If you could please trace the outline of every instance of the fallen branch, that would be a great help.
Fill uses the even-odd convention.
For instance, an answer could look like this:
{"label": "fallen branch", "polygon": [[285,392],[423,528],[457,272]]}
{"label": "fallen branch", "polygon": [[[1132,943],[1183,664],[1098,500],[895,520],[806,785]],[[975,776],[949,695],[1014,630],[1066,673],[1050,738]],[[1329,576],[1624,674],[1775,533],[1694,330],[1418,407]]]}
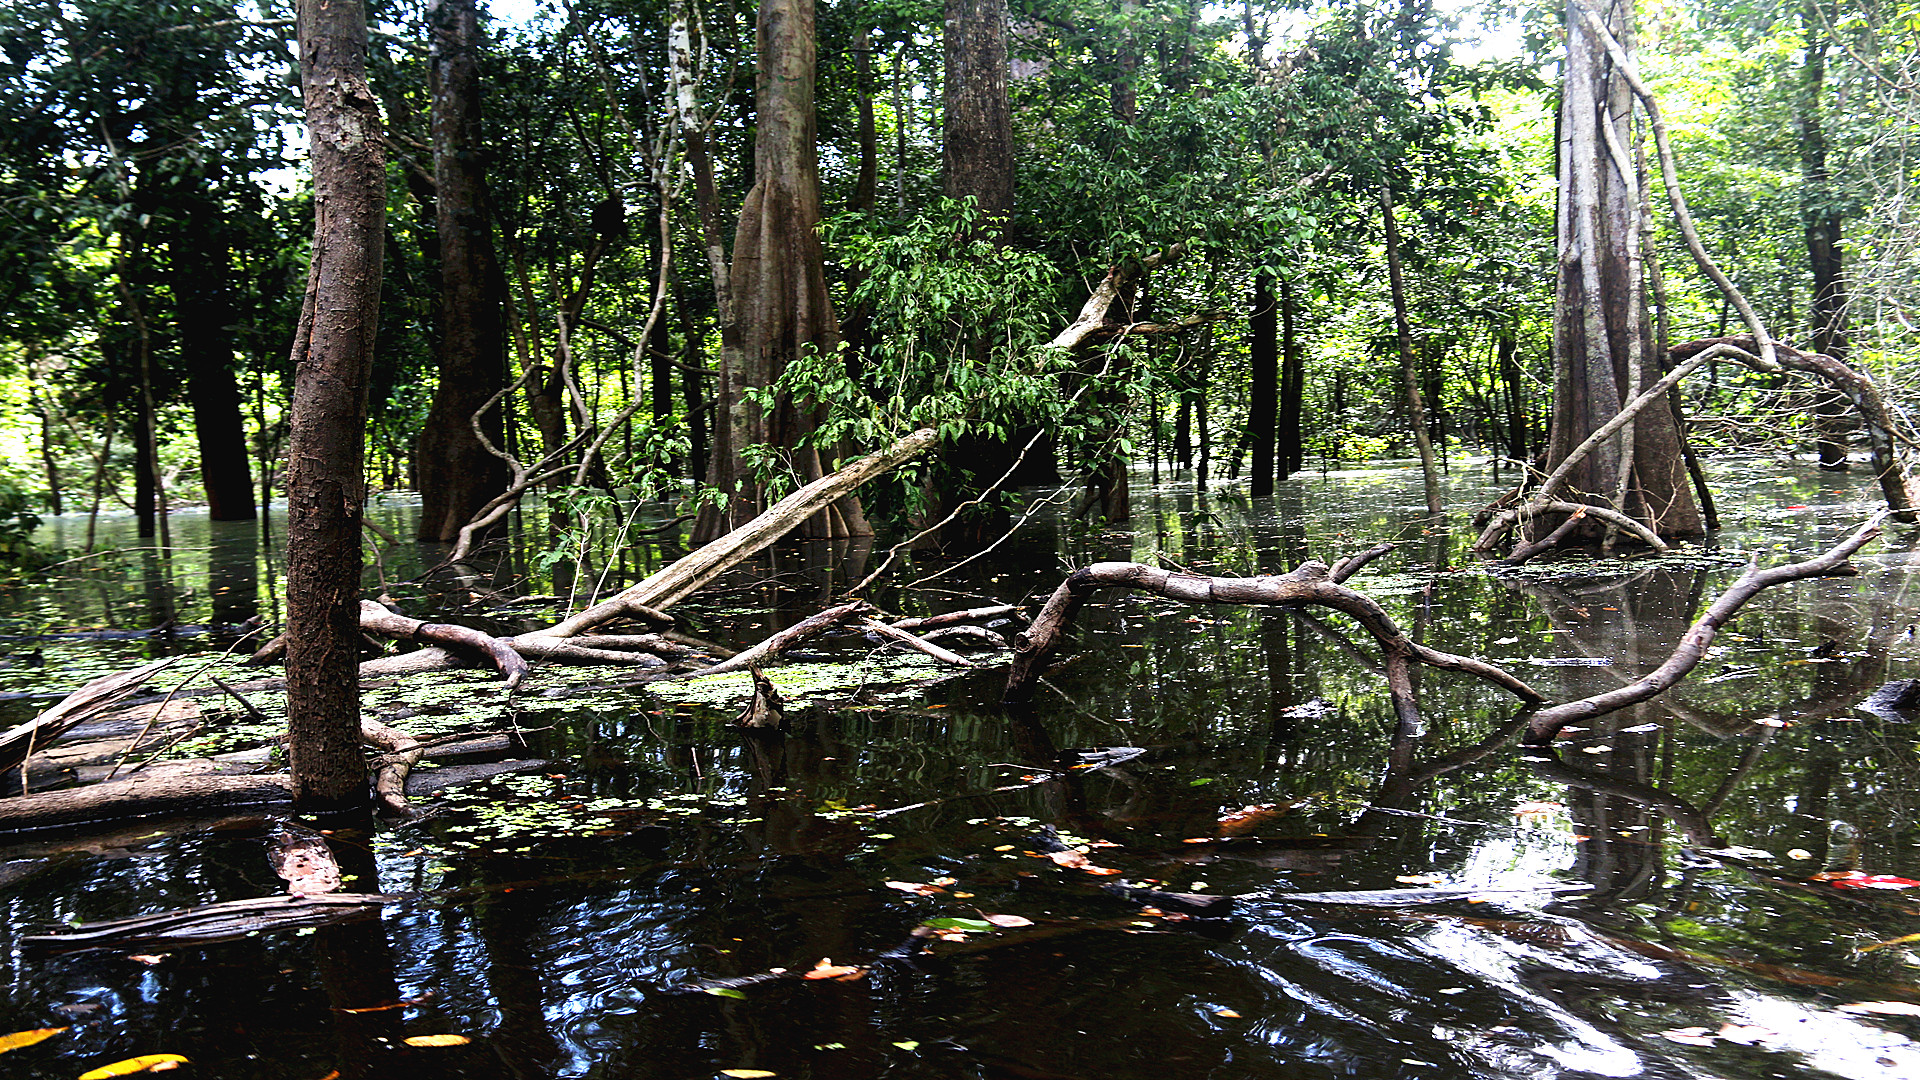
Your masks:
{"label": "fallen branch", "polygon": [[1880,534],[1880,514],[1838,544],[1813,560],[1763,569],[1751,564],[1743,576],[1718,597],[1682,638],[1665,662],[1648,674],[1623,687],[1541,710],[1530,719],[1527,742],[1537,744],[1550,742],[1567,724],[1587,721],[1653,697],[1675,685],[1701,661],[1717,633],[1751,597],[1774,585],[1813,577],[1848,576],[1858,573],[1848,560],[1853,554]]}
{"label": "fallen branch", "polygon": [[382,634],[392,638],[470,650],[485,654],[505,678],[509,689],[517,688],[530,670],[527,662],[510,643],[472,628],[449,624],[430,623],[400,615],[375,602],[362,599],[360,603],[360,625],[362,629]]}
{"label": "fallen branch", "polygon": [[1248,604],[1295,607],[1309,605],[1330,607],[1354,617],[1378,642],[1386,658],[1390,691],[1404,721],[1413,701],[1408,663],[1413,660],[1444,669],[1467,672],[1500,686],[1525,701],[1538,702],[1545,699],[1520,679],[1487,662],[1439,651],[1412,641],[1374,600],[1331,580],[1331,570],[1314,560],[1285,575],[1250,578],[1214,578],[1131,563],[1097,563],[1074,572],[1058,586],[1028,630],[1015,638],[1014,657],[1003,699],[1012,705],[1028,701],[1086,596],[1101,588],[1129,588],[1189,603]]}
{"label": "fallen branch", "polygon": [[169,657],[132,670],[114,673],[89,682],[31,720],[0,733],[0,772],[22,764],[32,755],[37,746],[44,746],[66,731],[130,695],[154,675],[174,662],[175,658]]}
{"label": "fallen branch", "polygon": [[866,602],[855,600],[829,608],[776,633],[754,646],[716,664],[685,674],[685,679],[753,668],[800,643],[817,637],[873,610]]}
{"label": "fallen branch", "polygon": [[863,624],[869,631],[918,651],[944,663],[965,668],[976,666],[968,659],[898,627],[867,618]]}

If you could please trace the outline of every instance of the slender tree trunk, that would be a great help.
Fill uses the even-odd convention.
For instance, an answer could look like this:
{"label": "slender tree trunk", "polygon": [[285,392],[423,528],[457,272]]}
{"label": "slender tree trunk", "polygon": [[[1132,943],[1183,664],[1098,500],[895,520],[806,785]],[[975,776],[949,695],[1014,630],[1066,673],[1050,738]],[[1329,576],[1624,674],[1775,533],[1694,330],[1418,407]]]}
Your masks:
{"label": "slender tree trunk", "polygon": [[1383,185],[1380,195],[1391,296],[1402,377],[1410,423],[1421,462],[1427,510],[1430,515],[1440,515],[1443,510],[1438,474],[1412,341],[1399,254],[1399,242],[1391,191]]}
{"label": "slender tree trunk", "polygon": [[[479,63],[481,40],[475,0],[431,0],[427,10],[436,228],[440,260],[438,375],[432,405],[416,444],[416,476],[422,502],[418,539],[450,543],[482,507],[505,490],[510,478],[507,463],[488,451],[474,432],[474,416],[506,383],[506,347],[503,312],[483,164]],[[479,424],[496,448],[504,442],[503,413],[491,409]]]}
{"label": "slender tree trunk", "polygon": [[1304,351],[1298,336],[1298,303],[1291,279],[1281,278],[1280,282],[1281,350],[1280,398],[1277,431],[1276,461],[1278,478],[1283,480],[1304,465],[1303,419],[1304,373]]}
{"label": "slender tree trunk", "polygon": [[1514,462],[1525,462],[1529,456],[1529,436],[1523,375],[1517,356],[1517,338],[1512,331],[1503,329],[1496,334],[1497,368],[1505,393],[1506,456]]}
{"label": "slender tree trunk", "polygon": [[1279,352],[1277,336],[1277,311],[1272,287],[1273,275],[1264,268],[1255,271],[1252,299],[1248,320],[1250,377],[1247,439],[1251,452],[1250,494],[1255,497],[1270,496],[1273,491],[1275,456],[1275,425],[1279,386]]}
{"label": "slender tree trunk", "polygon": [[872,28],[862,20],[856,28],[853,50],[856,74],[858,170],[850,208],[857,212],[870,213],[877,205],[877,133],[874,110],[875,81],[872,60]]}
{"label": "slender tree trunk", "polygon": [[[1828,147],[1823,120],[1826,44],[1824,18],[1812,4],[1803,6],[1803,24],[1807,39],[1800,91],[1796,104],[1803,191],[1802,208],[1812,287],[1810,330],[1812,350],[1845,362],[1847,351],[1846,310],[1848,299],[1843,275],[1842,216],[1836,205],[1828,168]],[[1847,451],[1842,427],[1849,410],[1846,402],[1834,393],[1823,393],[1816,413],[1817,445],[1821,468],[1846,469]]]}
{"label": "slender tree trunk", "polygon": [[29,386],[32,403],[39,417],[41,430],[40,449],[44,473],[48,484],[48,506],[51,513],[56,516],[63,513],[61,475],[58,466],[53,419],[53,408],[48,397],[41,396],[36,386]]}
{"label": "slender tree trunk", "polygon": [[[768,505],[767,492],[748,457],[749,446],[764,445],[779,451],[801,485],[832,472],[819,447],[803,444],[823,416],[823,407],[812,401],[781,400],[763,411],[746,393],[771,386],[806,349],[830,356],[838,350],[839,329],[824,277],[824,258],[817,232],[820,214],[815,107],[815,16],[813,0],[762,0],[757,23],[755,178],[739,217],[730,272],[738,348],[723,348],[716,422],[707,480],[730,496],[725,509],[704,509],[694,529],[695,542],[709,541],[751,519]],[[845,497],[809,519],[798,532],[811,539],[872,534],[856,496]]]}
{"label": "slender tree trunk", "polygon": [[191,197],[175,200],[175,207],[188,218],[171,237],[170,283],[178,316],[178,339],[194,421],[204,490],[212,520],[252,520],[255,516],[250,463],[238,384],[233,372],[234,342],[231,328],[239,319],[229,276],[229,250],[218,219],[220,208],[210,200]]}
{"label": "slender tree trunk", "polygon": [[311,151],[316,217],[308,286],[292,354],[295,376],[289,444],[287,570],[287,670],[291,775],[296,805],[316,809],[366,806],[368,798],[367,772],[361,755],[358,681],[360,534],[365,491],[363,463],[367,386],[377,328],[384,233],[385,177],[379,114],[365,75],[366,15],[362,0],[301,0],[297,10],[302,86]]}

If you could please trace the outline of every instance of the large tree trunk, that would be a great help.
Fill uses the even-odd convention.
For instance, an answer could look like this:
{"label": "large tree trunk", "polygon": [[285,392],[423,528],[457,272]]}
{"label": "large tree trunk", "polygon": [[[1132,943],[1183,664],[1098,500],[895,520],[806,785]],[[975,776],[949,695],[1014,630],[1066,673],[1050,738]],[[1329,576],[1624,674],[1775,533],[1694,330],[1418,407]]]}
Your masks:
{"label": "large tree trunk", "polygon": [[238,317],[229,275],[229,250],[218,221],[219,207],[209,199],[189,198],[175,204],[187,217],[170,241],[170,281],[178,317],[179,344],[194,420],[204,490],[212,520],[250,520],[256,517],[248,450],[237,382],[233,372],[234,343],[232,329]]}
{"label": "large tree trunk", "polygon": [[[473,417],[505,384],[503,301],[496,286],[503,280],[495,264],[480,140],[479,29],[474,0],[433,0],[426,11],[430,37],[429,73],[436,198],[436,228],[440,257],[438,377],[430,413],[416,444],[416,476],[422,500],[418,539],[450,543],[477,512],[507,487],[510,472],[505,461],[488,451],[474,432]],[[502,412],[490,409],[480,426],[497,448],[505,441]]]}
{"label": "large tree trunk", "polygon": [[288,465],[287,601],[289,754],[295,802],[306,808],[365,806],[368,799],[366,769],[361,755],[358,681],[360,534],[364,498],[363,453],[368,375],[374,352],[383,255],[385,182],[380,119],[365,76],[366,18],[362,0],[301,0],[297,11],[302,80],[316,207],[315,230],[305,303],[293,347],[295,375]]}
{"label": "large tree trunk", "polygon": [[[723,350],[708,482],[731,496],[726,507],[704,509],[694,531],[695,542],[708,541],[750,520],[767,506],[766,492],[747,456],[748,447],[766,444],[782,454],[800,484],[811,482],[832,471],[817,447],[801,444],[816,428],[824,410],[817,402],[782,399],[764,411],[745,396],[748,390],[769,387],[808,348],[830,356],[838,350],[839,329],[824,277],[823,254],[816,230],[820,217],[814,97],[815,48],[813,0],[762,0],[757,25],[758,66],[754,182],[740,214],[730,273],[738,345]],[[800,530],[802,537],[821,538],[872,534],[856,497],[849,495],[810,518]]]}
{"label": "large tree trunk", "polygon": [[[1639,203],[1631,158],[1633,97],[1626,81],[1612,68],[1596,29],[1571,5],[1567,11],[1568,50],[1559,135],[1560,191],[1557,230],[1559,256],[1555,319],[1553,416],[1547,464],[1550,471],[1617,413],[1637,388],[1657,383],[1662,373],[1651,345],[1649,315],[1640,300],[1640,265],[1637,253]],[[1685,469],[1678,432],[1670,408],[1641,410],[1630,429],[1585,457],[1569,476],[1568,488],[1583,500],[1610,504],[1624,490],[1626,503],[1611,508],[1636,516],[1664,538],[1699,536],[1704,529]],[[1626,41],[1631,33],[1630,0],[1612,0],[1602,16],[1616,38]],[[1532,533],[1543,534],[1559,526],[1563,516],[1545,513],[1530,520]],[[1584,520],[1576,526],[1578,538],[1598,539],[1600,524]]]}
{"label": "large tree trunk", "polygon": [[1014,198],[1011,115],[1008,92],[1007,15],[1006,0],[945,0],[943,161],[945,194],[953,198],[972,197],[980,211],[1002,217],[1013,210]]}

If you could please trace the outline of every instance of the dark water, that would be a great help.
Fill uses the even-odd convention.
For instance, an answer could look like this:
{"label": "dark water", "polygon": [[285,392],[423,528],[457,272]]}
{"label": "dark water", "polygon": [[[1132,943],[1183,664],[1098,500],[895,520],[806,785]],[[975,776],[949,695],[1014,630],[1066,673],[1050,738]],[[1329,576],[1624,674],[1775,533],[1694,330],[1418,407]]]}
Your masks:
{"label": "dark water", "polygon": [[[1860,707],[1887,680],[1916,677],[1911,529],[1894,529],[1857,559],[1860,576],[1795,584],[1760,596],[1681,689],[1564,738],[1553,761],[1522,757],[1513,700],[1462,675],[1419,673],[1425,732],[1397,731],[1370,640],[1339,614],[1183,606],[1160,598],[1106,594],[1082,613],[1079,641],[1025,718],[998,709],[999,669],[898,693],[877,685],[816,695],[795,736],[751,740],[723,727],[739,700],[707,706],[544,669],[510,702],[473,675],[479,703],[424,711],[484,729],[514,726],[554,765],[429,802],[426,819],[337,845],[362,884],[411,895],[377,920],[174,951],[152,964],[110,951],[50,956],[21,947],[35,929],[279,892],[256,821],[176,837],[146,825],[103,838],[30,837],[0,850],[6,968],[0,1032],[74,1024],[46,1042],[0,1055],[0,1076],[65,1077],[135,1054],[178,1052],[203,1077],[701,1077],[752,1069],[787,1077],[1920,1077],[1920,1017],[1845,1006],[1920,1002],[1919,905],[1905,889],[1842,888],[1808,878],[1831,868],[1920,879],[1913,715]],[[1494,659],[1560,701],[1612,687],[1652,668],[1750,555],[1769,563],[1816,554],[1872,510],[1866,479],[1760,462],[1720,469],[1725,532],[1671,560],[1603,560],[1521,576],[1491,576],[1465,555],[1466,530],[1422,533],[1418,479],[1402,469],[1311,475],[1258,502],[1169,485],[1136,493],[1134,531],[1079,531],[1057,524],[917,591],[875,597],[907,614],[1043,597],[1072,565],[1124,558],[1228,575],[1281,570],[1392,538],[1406,543],[1352,582],[1430,646]],[[254,607],[274,611],[273,547],[245,529],[198,532],[183,517],[170,560],[133,551],[6,595],[4,690],[46,694],[166,650],[219,651]],[[680,611],[696,634],[742,643],[811,613],[881,552],[786,549]],[[400,584],[432,559],[405,547],[388,556],[392,593],[405,604],[492,609],[496,579]],[[1236,898],[1228,919],[1166,920],[1100,891],[1115,880]],[[1291,893],[1440,887],[1483,890],[1452,902],[1381,907],[1294,902]],[[943,941],[915,960],[892,956],[919,923],[1016,915],[1034,924]],[[1149,748],[1114,767],[1053,772],[1056,749]],[[166,623],[180,634],[107,641],[30,635]],[[1084,847],[1098,874],[1045,859],[1047,826]],[[865,970],[851,981],[743,977],[811,969],[824,958]],[[1449,498],[1462,507],[1494,493],[1482,473],[1457,466]],[[542,597],[566,591],[525,559],[500,577]],[[611,573],[615,586],[674,555],[654,545]],[[458,1048],[409,1048],[405,1036],[465,1035]],[[852,663],[875,651],[859,639],[825,648]],[[1580,883],[1584,893],[1501,892]],[[1261,806],[1242,832],[1222,817]],[[914,896],[887,881],[943,890]]]}

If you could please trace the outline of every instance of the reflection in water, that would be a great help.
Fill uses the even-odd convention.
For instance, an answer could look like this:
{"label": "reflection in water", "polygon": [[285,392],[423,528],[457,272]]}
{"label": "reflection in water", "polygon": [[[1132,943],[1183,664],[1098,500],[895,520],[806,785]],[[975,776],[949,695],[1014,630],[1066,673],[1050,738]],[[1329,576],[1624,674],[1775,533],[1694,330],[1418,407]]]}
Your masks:
{"label": "reflection in water", "polygon": [[[151,967],[111,953],[26,961],[13,946],[23,930],[273,892],[255,832],[50,839],[0,852],[0,947],[13,957],[0,999],[10,1031],[80,1021],[71,1038],[7,1053],[8,1076],[67,1077],[134,1052],[185,1052],[203,1075],[303,1080],[324,1076],[690,1077],[751,1068],[787,1076],[1560,1078],[1920,1074],[1904,1020],[1835,1011],[1849,1001],[1920,1001],[1905,894],[1838,889],[1808,878],[1843,859],[1870,873],[1920,877],[1919,769],[1909,717],[1855,709],[1882,682],[1919,675],[1905,554],[1863,557],[1863,578],[1804,583],[1755,600],[1681,689],[1557,742],[1552,760],[1524,762],[1512,747],[1525,722],[1499,691],[1442,671],[1419,676],[1424,729],[1396,723],[1371,645],[1339,615],[1183,606],[1154,597],[1113,595],[1088,606],[1073,648],[1029,713],[1001,713],[994,672],[913,691],[876,684],[804,705],[789,735],[744,735],[721,726],[738,709],[538,673],[504,711],[554,767],[428,800],[424,818],[339,847],[370,888],[419,894],[372,922],[182,951]],[[1140,532],[1037,532],[917,593],[876,593],[882,607],[914,614],[1045,594],[1066,566],[1111,556],[1225,574],[1281,570],[1397,536],[1410,541],[1353,582],[1431,646],[1507,664],[1560,700],[1619,685],[1650,668],[1745,557],[1702,549],[1660,562],[1598,561],[1497,578],[1461,557],[1471,536],[1425,531],[1417,475],[1377,470],[1297,478],[1260,503],[1180,484],[1137,491]],[[204,648],[187,627],[237,624],[275,593],[274,552],[252,535],[201,529],[181,515],[170,565],[128,549],[65,586],[7,599],[23,637],[53,628],[156,625],[155,590],[183,631],[170,648]],[[697,635],[742,644],[811,614],[875,561],[865,546],[814,544],[779,549],[676,612]],[[1838,495],[1812,471],[1801,487],[1757,486],[1738,497],[1752,523],[1717,543],[1779,556],[1821,548],[1875,493]],[[507,571],[407,585],[438,557],[402,544],[388,569],[403,604],[459,613],[514,581]],[[1100,890],[1118,879],[1157,890],[1234,895],[1232,920],[1167,921]],[[920,923],[1006,914],[1033,927],[968,935],[911,960],[896,952]],[[1476,899],[1388,907],[1300,902],[1298,894],[1454,887],[1490,890]],[[579,588],[616,588],[672,556],[650,545],[625,560],[598,555]],[[45,639],[49,668],[118,655],[115,643]],[[1045,858],[1048,826],[1083,847],[1103,876]],[[809,658],[865,658],[880,646],[857,638],[819,642]],[[826,958],[868,969],[853,982],[792,978]],[[409,724],[465,722],[459,706],[425,696]],[[54,675],[7,668],[8,688],[52,692]],[[406,1035],[466,1035],[465,1048],[403,1048]],[[1585,896],[1510,891],[1575,881],[1595,885]],[[1451,504],[1486,497],[1457,466]],[[1716,1035],[1726,1022],[1766,1031],[1745,1045]],[[684,990],[717,979],[739,979],[738,996]],[[1697,1028],[1713,1046],[1675,1042],[1663,1033]],[[501,727],[499,699],[474,712]],[[919,573],[947,557],[914,552]],[[546,577],[515,587],[551,595]]]}

